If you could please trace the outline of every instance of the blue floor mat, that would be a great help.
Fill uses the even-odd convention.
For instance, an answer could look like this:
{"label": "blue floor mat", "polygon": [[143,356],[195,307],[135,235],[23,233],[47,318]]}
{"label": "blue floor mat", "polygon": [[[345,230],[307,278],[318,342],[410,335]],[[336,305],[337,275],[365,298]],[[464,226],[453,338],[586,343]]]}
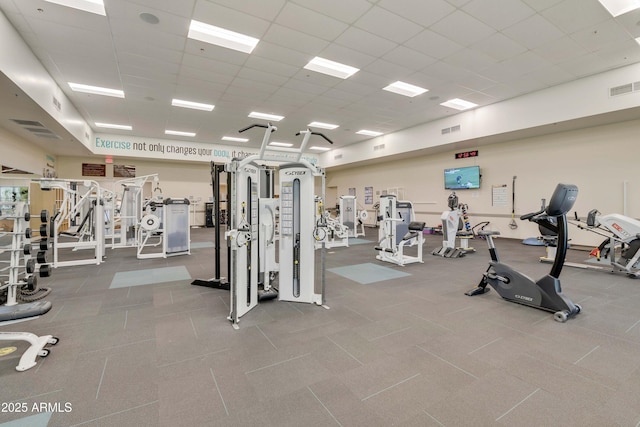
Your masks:
{"label": "blue floor mat", "polygon": [[409,276],[410,274],[390,268],[384,267],[371,263],[364,263],[355,265],[333,268],[327,270],[331,272],[361,284],[367,284],[394,279]]}
{"label": "blue floor mat", "polygon": [[110,286],[110,289],[147,285],[175,281],[190,281],[191,277],[185,266],[177,266],[175,267],[169,267],[141,270],[123,272],[119,272],[115,274]]}

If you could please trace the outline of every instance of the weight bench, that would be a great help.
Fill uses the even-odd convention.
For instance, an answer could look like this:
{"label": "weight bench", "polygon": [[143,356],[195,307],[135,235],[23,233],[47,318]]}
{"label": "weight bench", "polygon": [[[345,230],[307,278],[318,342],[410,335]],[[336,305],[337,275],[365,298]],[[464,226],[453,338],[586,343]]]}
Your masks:
{"label": "weight bench", "polygon": [[[18,364],[15,370],[24,371],[29,369],[36,365],[36,356],[44,357],[48,356],[49,350],[44,348],[47,344],[56,345],[59,339],[50,335],[38,336],[32,333],[26,332],[0,332],[0,341],[26,341],[31,345],[22,355]],[[38,301],[34,302],[7,306],[0,306],[0,326],[36,319],[42,315],[50,311],[52,304],[47,301]]]}

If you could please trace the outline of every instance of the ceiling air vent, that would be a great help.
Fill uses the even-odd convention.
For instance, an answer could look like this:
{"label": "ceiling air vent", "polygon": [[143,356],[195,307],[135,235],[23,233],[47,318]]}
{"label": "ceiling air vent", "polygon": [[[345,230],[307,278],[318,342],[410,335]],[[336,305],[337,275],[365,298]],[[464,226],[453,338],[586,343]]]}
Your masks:
{"label": "ceiling air vent", "polygon": [[38,127],[44,128],[45,126],[41,123],[36,121],[26,120],[14,119],[10,119],[14,122],[21,126],[25,126]]}
{"label": "ceiling air vent", "polygon": [[342,159],[343,155],[341,154],[336,155],[334,156],[334,160],[337,160]]}
{"label": "ceiling air vent", "polygon": [[43,124],[37,121],[14,119],[10,119],[14,122],[19,125],[25,130],[31,133],[36,136],[43,138],[54,139],[61,139],[61,137],[57,135],[50,130],[46,128]]}
{"label": "ceiling air vent", "polygon": [[613,87],[609,89],[611,98],[612,97],[630,93],[634,91],[634,85],[633,83],[629,83],[627,84],[622,85],[614,87]]}
{"label": "ceiling air vent", "polygon": [[441,134],[443,135],[451,133],[460,131],[461,130],[461,126],[460,125],[456,125],[451,127],[441,129]]}
{"label": "ceiling air vent", "polygon": [[380,144],[378,145],[377,145],[373,147],[374,151],[383,150],[385,148],[385,144]]}

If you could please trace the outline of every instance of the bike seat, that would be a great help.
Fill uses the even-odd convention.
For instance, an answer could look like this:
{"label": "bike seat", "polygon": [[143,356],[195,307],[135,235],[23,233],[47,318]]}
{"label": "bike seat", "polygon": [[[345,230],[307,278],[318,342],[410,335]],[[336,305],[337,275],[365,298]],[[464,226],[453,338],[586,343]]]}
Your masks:
{"label": "bike seat", "polygon": [[481,230],[476,233],[480,236],[487,236],[496,235],[500,235],[500,233],[499,231],[491,230]]}

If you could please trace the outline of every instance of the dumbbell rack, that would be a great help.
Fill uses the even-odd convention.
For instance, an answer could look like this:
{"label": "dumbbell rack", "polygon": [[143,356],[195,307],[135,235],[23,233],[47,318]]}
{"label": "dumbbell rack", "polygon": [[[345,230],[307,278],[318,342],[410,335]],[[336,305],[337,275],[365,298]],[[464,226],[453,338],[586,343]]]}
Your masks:
{"label": "dumbbell rack", "polygon": [[[29,225],[30,216],[28,203],[22,202],[16,202],[12,203],[11,215],[3,218],[9,218],[13,219],[13,231],[9,233],[0,232],[0,235],[9,234],[12,236],[11,248],[0,248],[0,253],[9,251],[10,257],[8,271],[8,280],[4,283],[0,283],[0,290],[6,288],[7,292],[7,298],[4,305],[11,306],[18,304],[18,288],[27,285],[28,289],[33,290],[37,289],[37,280],[36,271],[40,269],[40,275],[42,276],[50,274],[50,268],[41,264],[46,264],[46,248],[41,247],[36,258],[32,257],[31,252],[31,243],[32,231]],[[40,217],[46,232],[46,223],[48,220],[48,214],[44,210]],[[25,261],[21,265],[21,259]],[[21,277],[24,270],[24,275],[21,280]]]}

